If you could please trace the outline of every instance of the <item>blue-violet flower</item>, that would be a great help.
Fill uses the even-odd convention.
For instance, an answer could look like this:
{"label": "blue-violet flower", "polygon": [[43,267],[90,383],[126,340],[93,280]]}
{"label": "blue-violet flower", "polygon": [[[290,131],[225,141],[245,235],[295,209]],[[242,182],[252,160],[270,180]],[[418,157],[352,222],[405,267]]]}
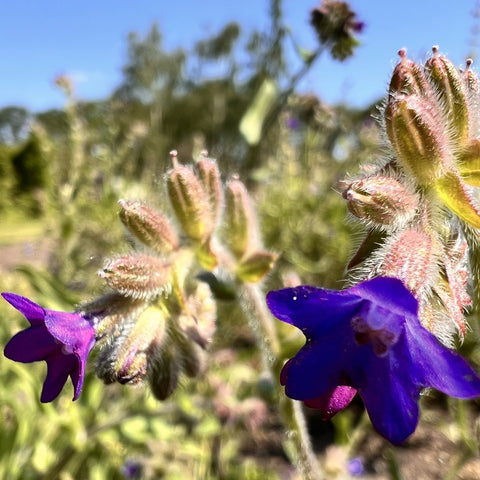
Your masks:
{"label": "blue-violet flower", "polygon": [[292,360],[285,364],[281,376],[287,396],[302,401],[312,407],[321,409],[325,418],[329,418],[350,403],[356,390],[361,397],[374,427],[393,444],[400,444],[415,431],[419,416],[418,399],[423,388],[432,387],[454,397],[466,399],[480,396],[480,378],[463,358],[440,343],[437,338],[420,324],[417,314],[418,305],[415,298],[399,279],[378,277],[364,282],[343,291],[333,291],[310,286],[302,286],[269,292],[267,299],[268,307],[277,318],[302,330],[306,337],[306,343]]}
{"label": "blue-violet flower", "polygon": [[7,301],[24,315],[30,323],[30,327],[16,334],[5,347],[4,353],[7,358],[18,362],[27,363],[44,360],[47,364],[47,375],[43,387],[41,398],[41,402],[50,402],[58,396],[70,375],[74,388],[74,395],[73,400],[77,400],[83,385],[87,357],[95,342],[95,331],[90,322],[80,314],[55,311],[45,309],[26,298],[12,293],[2,293],[3,298]]}

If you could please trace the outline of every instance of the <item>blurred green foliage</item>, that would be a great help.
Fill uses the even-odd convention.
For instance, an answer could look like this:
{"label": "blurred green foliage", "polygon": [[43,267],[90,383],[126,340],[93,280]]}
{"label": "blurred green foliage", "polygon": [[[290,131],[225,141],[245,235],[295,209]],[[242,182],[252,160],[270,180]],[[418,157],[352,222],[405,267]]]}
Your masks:
{"label": "blurred green foliage", "polygon": [[[258,209],[266,246],[281,255],[275,272],[266,282],[276,288],[292,271],[304,282],[338,288],[347,262],[356,242],[354,224],[347,221],[345,204],[334,188],[335,182],[380,154],[381,141],[376,123],[371,120],[372,109],[353,110],[344,105],[328,106],[315,96],[296,93],[295,87],[316,56],[302,56],[304,63],[299,72],[289,70],[287,48],[289,31],[283,20],[280,0],[271,0],[271,29],[252,32],[246,38],[239,24],[231,23],[210,38],[202,39],[189,50],[165,51],[161,33],[155,23],[144,37],[134,32],[128,36],[123,81],[108,99],[87,103],[76,98],[74,86],[68,77],[58,77],[56,84],[65,92],[65,109],[33,114],[15,106],[0,109],[0,252],[6,252],[0,263],[0,290],[20,293],[49,308],[69,310],[99,293],[103,287],[96,274],[106,256],[127,249],[125,235],[116,214],[118,198],[145,199],[161,209],[167,202],[161,179],[170,166],[168,152],[175,147],[184,163],[196,158],[203,148],[216,158],[225,180],[236,173],[248,183]],[[219,331],[207,375],[199,382],[187,383],[165,404],[154,400],[145,390],[103,385],[89,373],[80,400],[73,404],[67,390],[52,404],[39,404],[40,387],[45,374],[44,365],[23,366],[0,357],[0,408],[2,413],[0,431],[0,478],[53,480],[142,478],[149,479],[259,479],[294,478],[294,473],[283,452],[284,433],[277,414],[268,379],[264,378],[251,331],[240,313],[227,301],[219,305]],[[238,127],[266,80],[279,88],[274,102],[254,114],[260,134],[258,142],[248,142]],[[359,419],[348,412],[336,420],[337,436],[331,434],[331,423],[323,427],[321,451],[337,437],[339,444],[357,439],[351,432]],[[25,320],[0,301],[1,344],[26,325]],[[125,474],[127,466],[138,464],[142,472],[136,477]]]}

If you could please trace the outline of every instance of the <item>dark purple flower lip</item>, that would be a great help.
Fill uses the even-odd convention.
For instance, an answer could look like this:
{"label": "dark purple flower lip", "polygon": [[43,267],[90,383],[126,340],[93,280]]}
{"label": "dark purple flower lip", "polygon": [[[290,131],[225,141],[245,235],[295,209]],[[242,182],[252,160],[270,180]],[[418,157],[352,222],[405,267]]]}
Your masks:
{"label": "dark purple flower lip", "polygon": [[480,396],[480,378],[462,357],[440,343],[437,338],[420,324],[417,313],[417,301],[399,279],[385,277],[377,277],[342,291],[328,290],[310,286],[303,286],[268,292],[267,305],[276,317],[301,329],[307,341],[297,354],[285,364],[280,378],[287,395],[320,410],[327,419],[347,406],[357,391],[364,403],[373,425],[378,432],[394,444],[400,444],[414,432],[419,418],[418,400],[422,390],[431,387],[451,396],[465,399]]}
{"label": "dark purple flower lip", "polygon": [[83,385],[87,358],[95,342],[95,332],[91,323],[84,317],[78,313],[61,312],[45,309],[26,298],[12,293],[2,293],[3,298],[24,315],[31,326],[13,336],[4,348],[4,355],[11,360],[26,363],[45,360],[47,364],[47,376],[44,383],[41,398],[41,402],[49,402],[55,399],[60,393],[70,375],[74,388],[73,401],[79,397]]}

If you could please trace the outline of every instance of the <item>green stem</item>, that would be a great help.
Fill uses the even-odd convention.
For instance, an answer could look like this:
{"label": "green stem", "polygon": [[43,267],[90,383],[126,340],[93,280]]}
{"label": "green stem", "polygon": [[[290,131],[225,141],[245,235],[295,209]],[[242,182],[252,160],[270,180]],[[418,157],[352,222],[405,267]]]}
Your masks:
{"label": "green stem", "polygon": [[280,401],[282,418],[287,432],[287,442],[293,461],[305,480],[319,480],[325,478],[323,474],[313,451],[301,402],[290,399],[285,396],[278,380],[282,366],[282,360],[280,356],[280,345],[276,331],[273,318],[267,308],[264,294],[257,284],[245,283],[240,285],[240,305],[247,318],[261,348],[264,365],[272,377],[276,393],[275,397]]}

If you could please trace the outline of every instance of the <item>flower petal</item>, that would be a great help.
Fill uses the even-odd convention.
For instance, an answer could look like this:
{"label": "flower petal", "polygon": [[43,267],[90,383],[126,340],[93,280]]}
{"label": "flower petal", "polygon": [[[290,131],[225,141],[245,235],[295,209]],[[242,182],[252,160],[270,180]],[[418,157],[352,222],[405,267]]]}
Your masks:
{"label": "flower petal", "polygon": [[50,357],[46,360],[48,368],[47,371],[47,376],[44,383],[41,396],[41,403],[47,403],[53,401],[60,393],[69,376],[71,371],[76,367],[77,361],[74,355],[66,355],[61,352]]}
{"label": "flower petal", "polygon": [[305,400],[304,403],[308,407],[317,409],[321,411],[323,420],[328,420],[340,411],[347,407],[353,399],[357,392],[357,390],[352,387],[343,385],[337,387],[333,390],[313,399]]}
{"label": "flower petal", "polygon": [[364,402],[367,411],[373,425],[378,432],[392,443],[398,445],[414,432],[419,416],[418,399],[422,388],[410,379],[411,361],[404,334],[388,355],[379,358],[367,345],[363,352],[357,358],[350,372],[352,384],[358,391]]}
{"label": "flower petal", "polygon": [[22,313],[30,322],[32,326],[35,326],[43,324],[45,315],[45,311],[42,307],[28,299],[22,296],[11,293],[6,292],[1,294],[5,300]]}
{"label": "flower petal", "polygon": [[370,280],[362,282],[347,290],[352,294],[357,295],[370,302],[379,306],[393,314],[410,317],[417,317],[418,303],[412,294],[399,279],[386,277],[377,277]]}
{"label": "flower petal", "polygon": [[60,348],[59,344],[55,340],[48,332],[44,326],[40,327],[31,327],[18,333],[10,339],[4,349],[4,355],[8,358],[12,360],[24,363],[28,363],[43,360]]}
{"label": "flower petal", "polygon": [[72,347],[72,349],[77,349],[84,345],[90,344],[92,339],[94,336],[94,328],[84,317],[77,313],[61,312],[49,310],[46,310],[45,321],[46,327],[52,336],[65,345]]}
{"label": "flower petal", "polygon": [[362,302],[360,297],[348,293],[348,291],[340,292],[308,286],[301,286],[268,292],[266,299],[267,305],[275,317],[285,322],[293,325],[301,329],[307,337],[311,335],[319,334],[323,335],[331,329],[335,329],[342,324],[349,323],[351,318],[360,307]]}
{"label": "flower petal", "polygon": [[348,380],[346,374],[348,370],[348,365],[352,363],[356,351],[358,347],[355,343],[353,332],[349,325],[344,325],[343,329],[339,329],[331,334],[323,336],[321,339],[309,340],[293,359],[286,363],[281,375],[281,379],[285,385],[285,391],[288,397],[304,401],[315,398],[328,393]]}
{"label": "flower petal", "polygon": [[425,387],[432,387],[452,397],[469,399],[480,395],[480,378],[471,367],[460,355],[444,346],[428,331],[417,321],[417,323],[410,322],[406,324],[406,334],[414,364],[414,370],[411,374],[416,376],[418,383]]}

